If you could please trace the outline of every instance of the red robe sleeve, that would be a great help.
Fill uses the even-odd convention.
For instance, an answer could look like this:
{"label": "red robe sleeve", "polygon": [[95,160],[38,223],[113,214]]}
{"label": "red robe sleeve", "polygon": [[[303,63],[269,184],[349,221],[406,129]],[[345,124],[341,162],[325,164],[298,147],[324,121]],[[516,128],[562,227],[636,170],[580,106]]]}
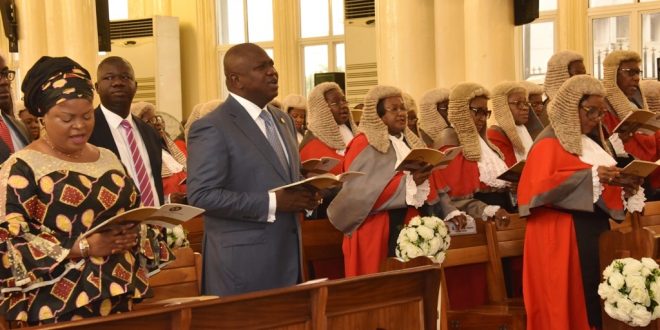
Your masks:
{"label": "red robe sleeve", "polygon": [[300,156],[301,162],[311,159],[319,159],[323,157],[329,157],[339,159],[340,163],[330,170],[330,173],[337,175],[342,173],[343,164],[344,160],[344,156],[337,153],[336,150],[331,148],[317,138],[313,138],[313,139],[307,142],[300,151]]}
{"label": "red robe sleeve", "polygon": [[507,136],[497,128],[488,128],[487,133],[487,137],[490,142],[497,146],[504,156],[504,160],[507,166],[510,167],[516,164],[517,160],[513,146],[511,142]]}
{"label": "red robe sleeve", "polygon": [[[465,159],[461,151],[450,163],[446,168],[437,170],[449,187],[449,195],[453,198],[459,198],[472,195],[480,189],[479,172],[477,163]],[[443,148],[445,151],[449,146]]]}

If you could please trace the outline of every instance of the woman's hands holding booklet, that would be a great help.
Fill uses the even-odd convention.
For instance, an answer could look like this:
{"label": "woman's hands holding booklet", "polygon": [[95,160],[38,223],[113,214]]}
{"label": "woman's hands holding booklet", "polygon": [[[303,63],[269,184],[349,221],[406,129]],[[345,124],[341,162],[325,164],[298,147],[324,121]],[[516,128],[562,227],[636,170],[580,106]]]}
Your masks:
{"label": "woman's hands holding booklet", "polygon": [[[88,253],[88,257],[102,257],[130,250],[138,244],[138,234],[140,226],[136,223],[132,222],[115,225],[111,225],[105,230],[92,234],[86,238],[89,246]],[[74,244],[70,253],[70,258],[78,258],[83,256],[80,250],[80,237]]]}

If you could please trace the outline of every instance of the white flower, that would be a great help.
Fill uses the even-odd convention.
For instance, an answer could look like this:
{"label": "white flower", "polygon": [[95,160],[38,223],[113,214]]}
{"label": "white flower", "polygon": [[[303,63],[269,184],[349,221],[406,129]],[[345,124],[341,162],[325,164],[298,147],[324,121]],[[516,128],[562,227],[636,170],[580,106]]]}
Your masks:
{"label": "white flower", "polygon": [[625,277],[625,282],[627,287],[630,289],[634,288],[641,289],[645,290],[645,284],[646,280],[643,276],[639,275],[630,275]]}
{"label": "white flower", "polygon": [[634,304],[629,300],[626,298],[622,298],[616,301],[617,308],[615,310],[616,319],[626,322],[628,322],[631,318],[631,314],[633,307],[634,309]]}
{"label": "white flower", "polygon": [[652,313],[647,310],[644,306],[637,305],[632,309],[631,314],[632,321],[630,323],[631,325],[636,326],[646,326],[650,323],[651,319]]}
{"label": "white flower", "polygon": [[643,264],[639,261],[631,258],[626,258],[622,260],[624,261],[624,267],[622,273],[624,275],[639,274],[641,270]]}
{"label": "white flower", "polygon": [[406,235],[411,242],[415,242],[417,241],[419,237],[417,231],[413,228],[409,228],[409,230],[406,230]]}
{"label": "white flower", "polygon": [[441,264],[444,260],[446,255],[445,252],[438,252],[440,253],[436,254],[434,258],[435,258],[436,262]]}
{"label": "white flower", "polygon": [[448,236],[448,229],[445,223],[443,222],[439,222],[437,229],[439,235],[442,236]]}
{"label": "white flower", "polygon": [[425,242],[421,244],[420,247],[423,253],[423,255],[427,256],[430,255],[430,251],[429,244],[428,242]]}
{"label": "white flower", "polygon": [[654,259],[650,258],[642,258],[641,261],[642,264],[647,267],[651,269],[656,269],[660,268],[660,267],[656,261]]}
{"label": "white flower", "polygon": [[434,233],[433,229],[430,228],[425,226],[420,226],[416,228],[418,234],[425,240],[429,240],[433,238],[434,237]]}
{"label": "white flower", "polygon": [[633,287],[630,291],[629,295],[627,296],[631,299],[630,300],[636,303],[638,303],[646,307],[646,306],[650,306],[650,298],[646,291],[646,288],[642,287],[643,288],[637,287]]}
{"label": "white flower", "polygon": [[433,237],[429,242],[429,253],[430,255],[434,255],[439,251],[441,246],[445,247],[444,246],[443,242],[437,237]]}
{"label": "white flower", "polygon": [[618,291],[617,291],[605,282],[603,282],[599,284],[598,289],[598,293],[601,298],[607,301],[614,301],[614,297],[615,298]]}
{"label": "white flower", "polygon": [[412,218],[409,223],[408,225],[411,226],[417,226],[421,225],[421,220],[419,216],[415,216],[417,217]]}
{"label": "white flower", "polygon": [[423,255],[423,254],[422,250],[418,247],[411,244],[406,246],[406,250],[405,251],[408,258],[413,259],[419,256]]}
{"label": "white flower", "polygon": [[172,228],[173,234],[178,237],[185,237],[185,233],[183,228],[182,225],[177,225]]}
{"label": "white flower", "polygon": [[608,265],[603,272],[603,278],[605,279],[611,276],[612,272],[613,272],[614,268],[612,264]]}
{"label": "white flower", "polygon": [[660,279],[656,278],[655,281],[650,283],[650,285],[649,289],[652,291],[653,295],[652,299],[659,303],[660,303]]}
{"label": "white flower", "polygon": [[660,305],[657,305],[654,309],[652,315],[652,319],[656,319],[656,318],[660,317]]}
{"label": "white flower", "polygon": [[609,277],[608,281],[611,286],[616,290],[618,290],[622,288],[625,283],[625,279],[623,275],[621,273],[615,272]]}
{"label": "white flower", "polygon": [[425,220],[423,222],[424,226],[426,226],[432,229],[436,229],[438,225],[441,221],[439,221],[439,219],[435,217],[425,217],[421,219]]}

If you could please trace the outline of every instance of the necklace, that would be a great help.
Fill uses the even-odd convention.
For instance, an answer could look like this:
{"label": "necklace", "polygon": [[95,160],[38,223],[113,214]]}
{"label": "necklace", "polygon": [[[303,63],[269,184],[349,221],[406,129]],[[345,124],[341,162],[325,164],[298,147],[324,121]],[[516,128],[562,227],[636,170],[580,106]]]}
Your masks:
{"label": "necklace", "polygon": [[53,143],[52,145],[52,143],[48,137],[49,136],[44,134],[43,139],[48,146],[56,153],[65,157],[73,159],[79,159],[82,154],[82,150],[77,154],[75,154],[71,153],[71,154],[63,152],[57,149]]}

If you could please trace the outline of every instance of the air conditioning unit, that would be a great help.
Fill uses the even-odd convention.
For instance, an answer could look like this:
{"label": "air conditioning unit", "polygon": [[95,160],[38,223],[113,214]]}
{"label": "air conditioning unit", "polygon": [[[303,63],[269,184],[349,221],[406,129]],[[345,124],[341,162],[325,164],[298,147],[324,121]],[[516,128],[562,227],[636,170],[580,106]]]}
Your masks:
{"label": "air conditioning unit", "polygon": [[370,88],[378,84],[377,69],[375,17],[375,5],[374,0],[345,0],[345,50],[346,72],[346,95],[347,99],[352,106],[363,103],[364,97]]}
{"label": "air conditioning unit", "polygon": [[157,111],[169,114],[179,120],[182,120],[182,98],[180,52],[179,31],[179,17],[161,16],[155,16],[150,18],[130,20],[110,21],[111,52],[101,57],[101,61],[105,56],[119,56],[129,61],[133,66],[138,87],[134,102],[143,101],[153,103],[156,107]]}

